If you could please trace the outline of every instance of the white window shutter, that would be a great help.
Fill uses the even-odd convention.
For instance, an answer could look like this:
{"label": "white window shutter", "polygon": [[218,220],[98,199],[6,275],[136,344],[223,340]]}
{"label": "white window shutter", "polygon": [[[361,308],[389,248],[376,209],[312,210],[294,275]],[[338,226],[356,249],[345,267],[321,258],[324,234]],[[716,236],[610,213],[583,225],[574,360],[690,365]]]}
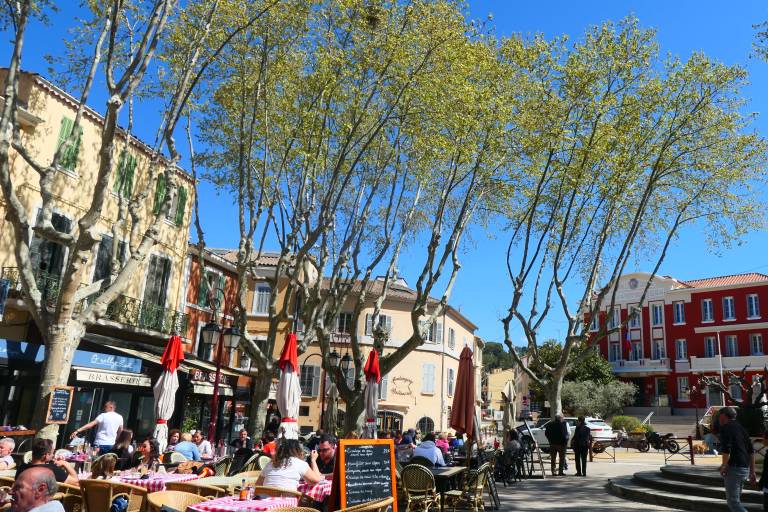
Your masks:
{"label": "white window shutter", "polygon": [[436,332],[435,343],[442,343],[443,338],[442,335],[443,331],[443,327],[442,322],[438,321],[436,323]]}
{"label": "white window shutter", "polygon": [[388,389],[388,376],[384,376],[383,375],[379,384],[379,400],[385,400],[387,399]]}
{"label": "white window shutter", "polygon": [[321,367],[317,366],[313,366],[312,391],[311,396],[316,398],[319,394],[319,389],[321,373]]}
{"label": "white window shutter", "polygon": [[373,328],[372,323],[372,315],[370,314],[366,314],[366,321],[365,334],[370,336],[371,335],[372,335]]}

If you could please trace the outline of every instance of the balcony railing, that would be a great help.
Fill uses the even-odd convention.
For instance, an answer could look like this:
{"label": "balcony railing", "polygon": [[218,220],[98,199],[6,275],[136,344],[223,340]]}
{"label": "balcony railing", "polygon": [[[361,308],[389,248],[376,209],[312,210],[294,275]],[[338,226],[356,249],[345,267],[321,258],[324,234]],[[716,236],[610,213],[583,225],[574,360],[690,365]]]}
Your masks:
{"label": "balcony railing", "polygon": [[[757,371],[768,365],[768,355],[751,355],[747,356],[722,357],[722,366],[724,370],[740,370],[746,366],[753,370]],[[719,356],[709,357],[702,357],[690,356],[690,367],[691,371],[719,371],[721,362]]]}
{"label": "balcony railing", "polygon": [[[137,328],[151,330],[166,334],[186,332],[189,315],[157,305],[122,295],[109,305],[103,319],[112,321]],[[37,278],[37,285],[40,290],[44,301],[49,305],[54,303],[58,297],[60,290],[61,276],[39,272]],[[3,267],[0,277],[10,281],[10,295],[22,297],[23,293],[18,268],[14,267]],[[87,302],[94,299],[95,295],[83,299],[80,305],[87,306]]]}
{"label": "balcony railing", "polygon": [[627,372],[638,372],[669,371],[670,367],[669,358],[654,359],[642,358],[644,359],[632,360],[620,360],[612,361],[611,363],[614,372],[618,373]]}

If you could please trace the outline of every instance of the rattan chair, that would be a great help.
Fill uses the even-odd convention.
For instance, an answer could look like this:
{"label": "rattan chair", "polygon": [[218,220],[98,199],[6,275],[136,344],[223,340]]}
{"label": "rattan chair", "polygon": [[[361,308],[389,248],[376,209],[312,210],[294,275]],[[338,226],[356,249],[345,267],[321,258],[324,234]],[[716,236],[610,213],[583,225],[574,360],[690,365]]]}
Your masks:
{"label": "rattan chair", "polygon": [[211,499],[228,496],[232,493],[220,487],[196,483],[195,481],[185,482],[178,482],[168,481],[165,485],[166,490],[173,491],[177,491],[195,494]]}
{"label": "rattan chair", "polygon": [[61,492],[57,492],[51,499],[61,502],[65,512],[82,512],[84,508],[82,496],[73,494],[66,494]]}
{"label": "rattan chair", "polygon": [[295,497],[299,499],[304,495],[297,491],[286,489],[268,486],[254,486],[253,489],[255,495],[264,495],[276,497]]}
{"label": "rattan chair", "polygon": [[464,508],[469,508],[474,512],[484,510],[483,495],[484,488],[488,479],[492,474],[492,468],[491,464],[486,462],[480,466],[477,470],[470,471],[467,477],[464,488],[459,490],[450,490],[445,493],[446,506],[450,504],[455,512],[457,504]]}
{"label": "rattan chair", "polygon": [[427,468],[434,468],[434,463],[430,460],[425,457],[421,456],[413,456],[408,462],[408,464],[418,464]]}
{"label": "rattan chair", "polygon": [[233,456],[228,456],[220,459],[213,464],[213,468],[216,476],[226,476],[228,473],[231,466],[233,460]]}
{"label": "rattan chair", "polygon": [[256,453],[246,460],[239,469],[238,473],[250,471],[259,470],[258,464],[258,460],[260,456],[258,453]]}
{"label": "rattan chair", "polygon": [[251,471],[246,471],[239,473],[229,477],[235,479],[241,478],[239,479],[253,480],[257,479],[263,473],[259,470],[255,470]]}
{"label": "rattan chair", "polygon": [[338,510],[338,512],[386,512],[393,503],[394,501],[394,497],[390,497],[383,499],[369,502]]}
{"label": "rattan chair", "polygon": [[167,506],[185,512],[188,506],[203,502],[208,500],[208,498],[191,493],[176,491],[169,491],[167,490],[150,493],[147,498],[147,512],[160,512],[162,506]]}
{"label": "rattan chair", "polygon": [[165,464],[177,464],[189,461],[187,457],[178,452],[172,451],[171,452],[167,452],[162,455],[161,461]]}
{"label": "rattan chair", "polygon": [[128,499],[128,508],[127,512],[143,512],[145,508],[147,495],[147,489],[142,487],[126,483],[107,480],[84,479],[79,482],[82,495],[82,500],[87,512],[106,511],[110,510],[113,500],[119,496],[122,496]]}
{"label": "rattan chair", "polygon": [[7,486],[12,487],[15,482],[15,478],[11,477],[6,477],[2,476],[4,477],[0,477],[0,486]]}
{"label": "rattan chair", "polygon": [[418,464],[411,464],[404,467],[401,475],[402,481],[402,486],[405,493],[407,502],[406,511],[415,510],[421,510],[428,512],[431,507],[440,507],[433,474],[423,466]]}
{"label": "rattan chair", "polygon": [[258,457],[256,464],[256,469],[261,470],[263,470],[266,466],[272,459],[270,457],[265,455],[262,455]]}

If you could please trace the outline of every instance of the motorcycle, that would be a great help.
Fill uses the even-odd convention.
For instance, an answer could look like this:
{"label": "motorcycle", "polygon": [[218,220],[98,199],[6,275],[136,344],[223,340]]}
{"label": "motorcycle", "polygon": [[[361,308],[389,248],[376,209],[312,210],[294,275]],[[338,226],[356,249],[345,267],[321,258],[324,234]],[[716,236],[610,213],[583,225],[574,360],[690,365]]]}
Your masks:
{"label": "motorcycle", "polygon": [[650,448],[649,443],[645,436],[633,434],[628,435],[623,431],[619,430],[617,433],[615,438],[608,440],[597,440],[593,442],[592,447],[593,453],[601,453],[611,446],[637,449],[641,452],[647,452]]}
{"label": "motorcycle", "polygon": [[673,439],[674,434],[670,433],[662,435],[656,432],[646,432],[646,438],[648,442],[654,449],[659,450],[663,449],[672,453],[677,453],[680,449],[679,443]]}

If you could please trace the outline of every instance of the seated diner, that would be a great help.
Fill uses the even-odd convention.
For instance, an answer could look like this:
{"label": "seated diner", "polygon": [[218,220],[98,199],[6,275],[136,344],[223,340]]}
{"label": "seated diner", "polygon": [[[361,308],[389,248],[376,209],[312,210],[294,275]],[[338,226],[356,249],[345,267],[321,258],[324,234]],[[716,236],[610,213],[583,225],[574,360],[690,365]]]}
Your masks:
{"label": "seated diner", "polygon": [[181,434],[181,441],[175,446],[173,451],[181,454],[191,461],[201,461],[201,456],[198,447],[192,440],[192,435],[186,432]]}
{"label": "seated diner", "polygon": [[413,451],[413,458],[418,456],[423,457],[431,461],[434,466],[444,466],[446,465],[444,460],[442,451],[435,445],[435,436],[432,432],[425,436],[423,440]]}
{"label": "seated diner", "polygon": [[36,438],[31,441],[30,445],[32,457],[30,462],[19,465],[16,472],[15,478],[18,479],[20,474],[27,469],[34,467],[46,467],[52,471],[57,482],[73,485],[78,485],[78,477],[76,472],[72,466],[62,459],[54,459],[53,443],[50,439]]}
{"label": "seated diner", "polygon": [[276,453],[271,461],[267,463],[257,481],[257,485],[263,485],[296,491],[301,480],[309,484],[316,484],[322,480],[323,476],[319,471],[317,465],[318,452],[312,451],[309,464],[303,460],[303,450],[298,440],[282,438],[277,444]]}

